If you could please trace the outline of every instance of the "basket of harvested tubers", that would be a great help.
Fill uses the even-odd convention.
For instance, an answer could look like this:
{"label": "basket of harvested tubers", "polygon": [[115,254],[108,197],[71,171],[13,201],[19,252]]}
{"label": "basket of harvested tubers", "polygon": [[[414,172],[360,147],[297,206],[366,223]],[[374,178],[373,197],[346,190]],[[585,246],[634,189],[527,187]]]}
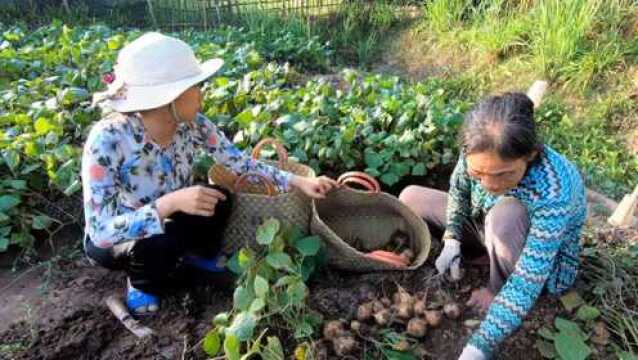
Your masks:
{"label": "basket of harvested tubers", "polygon": [[343,270],[359,272],[386,270],[414,270],[425,262],[430,251],[431,239],[426,223],[395,197],[381,191],[379,183],[373,177],[361,172],[348,172],[339,177],[338,182],[343,186],[329,193],[325,199],[313,201],[311,232],[321,237],[325,245],[328,265]]}

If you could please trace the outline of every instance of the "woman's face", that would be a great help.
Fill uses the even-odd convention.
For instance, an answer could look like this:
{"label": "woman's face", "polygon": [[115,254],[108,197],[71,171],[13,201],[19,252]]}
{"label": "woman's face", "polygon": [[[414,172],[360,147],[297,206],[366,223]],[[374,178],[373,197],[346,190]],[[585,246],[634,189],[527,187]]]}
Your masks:
{"label": "woman's face", "polygon": [[529,157],[521,158],[514,160],[504,160],[496,152],[488,151],[466,155],[467,167],[467,174],[479,181],[485,190],[494,195],[501,195],[517,186],[524,176],[527,168],[528,162],[536,156],[533,154]]}
{"label": "woman's face", "polygon": [[180,119],[188,123],[194,121],[197,115],[201,110],[202,94],[199,85],[190,88],[183,93],[175,100],[175,104],[176,110]]}

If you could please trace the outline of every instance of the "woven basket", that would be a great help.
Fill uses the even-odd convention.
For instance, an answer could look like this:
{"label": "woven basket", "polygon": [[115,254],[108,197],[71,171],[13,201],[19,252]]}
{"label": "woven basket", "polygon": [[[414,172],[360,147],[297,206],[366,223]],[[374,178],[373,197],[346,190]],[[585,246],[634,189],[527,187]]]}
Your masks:
{"label": "woven basket", "polygon": [[[355,189],[345,186],[329,193],[326,199],[313,201],[313,212],[311,222],[311,232],[321,237],[325,244],[328,264],[339,269],[357,272],[388,270],[414,270],[425,262],[430,251],[431,239],[426,223],[395,197],[389,194],[381,192],[378,182],[364,173],[351,172],[341,176],[338,181],[343,185],[356,184],[366,187],[365,191]],[[415,255],[413,262],[407,267],[402,268],[367,257],[365,253],[380,249],[390,242],[398,230],[409,236],[409,247]]]}
{"label": "woven basket", "polygon": [[[232,189],[235,194],[234,206],[223,235],[222,252],[226,254],[231,254],[245,246],[253,248],[257,248],[256,235],[258,227],[269,218],[276,218],[297,226],[305,232],[309,232],[309,223],[312,212],[311,199],[296,189],[285,193],[277,193],[275,185],[269,179],[258,173],[247,173],[239,176]],[[262,186],[258,193],[246,193],[243,188],[251,182],[252,188]],[[257,179],[259,184],[254,183]]]}
{"label": "woven basket", "polygon": [[[274,138],[266,138],[259,142],[253,150],[252,155],[253,159],[258,160],[260,157],[262,149],[267,145],[273,145],[278,155],[278,161],[261,161],[264,163],[278,168],[296,175],[307,177],[316,177],[315,172],[311,167],[292,161],[288,159],[288,154],[284,147]],[[223,186],[229,189],[233,189],[237,180],[240,176],[226,167],[215,163],[208,172],[209,182]],[[259,184],[249,183],[242,185],[243,193],[261,194],[265,194],[265,187]]]}

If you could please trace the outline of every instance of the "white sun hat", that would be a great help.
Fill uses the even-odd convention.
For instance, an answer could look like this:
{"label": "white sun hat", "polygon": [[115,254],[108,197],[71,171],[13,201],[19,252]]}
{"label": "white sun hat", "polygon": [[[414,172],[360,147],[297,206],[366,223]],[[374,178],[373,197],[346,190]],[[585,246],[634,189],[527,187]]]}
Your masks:
{"label": "white sun hat", "polygon": [[223,59],[212,59],[200,64],[189,45],[178,39],[155,32],[150,32],[143,35],[123,48],[118,55],[117,63],[114,67],[114,79],[109,85],[105,92],[96,93],[93,99],[94,103],[103,103],[107,107],[118,112],[130,112],[153,109],[169,104],[189,88],[205,80],[217,72],[223,64]]}

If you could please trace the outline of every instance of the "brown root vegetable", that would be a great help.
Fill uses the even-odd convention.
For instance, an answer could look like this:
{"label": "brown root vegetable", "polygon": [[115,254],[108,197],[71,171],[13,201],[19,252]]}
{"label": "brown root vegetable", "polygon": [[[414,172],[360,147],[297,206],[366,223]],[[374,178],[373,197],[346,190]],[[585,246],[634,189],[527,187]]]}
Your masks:
{"label": "brown root vegetable", "polygon": [[352,353],[357,346],[357,343],[354,337],[350,335],[345,335],[334,340],[333,343],[335,353],[339,356],[344,356]]}
{"label": "brown root vegetable", "polygon": [[386,307],[390,307],[392,304],[391,300],[387,297],[384,297],[380,299],[381,303]]}
{"label": "brown root vegetable", "polygon": [[411,318],[414,314],[413,307],[410,303],[402,303],[398,305],[395,305],[394,309],[396,310],[396,314],[398,318],[406,320]]}
{"label": "brown root vegetable", "polygon": [[595,344],[603,346],[607,345],[609,342],[610,337],[610,333],[603,322],[597,322],[594,326],[593,330],[594,334],[591,338],[591,341]]}
{"label": "brown root vegetable", "polygon": [[382,309],[382,310],[375,313],[374,316],[375,321],[378,325],[382,327],[388,325],[391,319],[391,314],[389,310],[387,309]]}
{"label": "brown root vegetable", "polygon": [[358,320],[353,320],[352,322],[351,320],[350,326],[351,330],[352,330],[358,333],[361,329],[361,322],[357,321]]}
{"label": "brown root vegetable", "polygon": [[407,249],[400,253],[401,258],[402,257],[405,258],[408,264],[411,264],[414,258],[414,253],[412,250],[408,249]]}
{"label": "brown root vegetable", "polygon": [[345,332],[344,325],[342,321],[338,320],[332,320],[334,321],[330,321],[324,325],[323,332],[324,338],[328,339],[329,340],[333,340],[340,336],[342,336]]}
{"label": "brown root vegetable", "polygon": [[356,316],[357,320],[362,321],[366,321],[370,320],[373,314],[373,303],[364,303],[358,307]]}
{"label": "brown root vegetable", "polygon": [[414,305],[414,313],[418,315],[424,315],[427,310],[426,304],[425,301],[421,300],[417,300]]}
{"label": "brown root vegetable", "polygon": [[426,321],[427,321],[428,325],[434,328],[439,327],[442,321],[442,314],[440,311],[434,310],[426,310],[424,313]]}
{"label": "brown root vegetable", "polygon": [[405,339],[400,340],[400,341],[393,345],[393,349],[397,351],[404,352],[409,350],[410,348],[410,343]]}
{"label": "brown root vegetable", "polygon": [[372,302],[373,306],[372,309],[374,313],[376,313],[386,308],[382,302],[378,300],[376,300]]}
{"label": "brown root vegetable", "polygon": [[415,301],[414,297],[407,292],[407,291],[400,287],[399,287],[398,291],[394,294],[393,298],[394,302],[395,305],[404,304],[408,304],[413,307]]}
{"label": "brown root vegetable", "polygon": [[397,304],[401,303],[401,296],[400,291],[398,291],[394,293],[392,299],[394,304]]}
{"label": "brown root vegetable", "polygon": [[392,236],[391,239],[391,243],[393,243],[397,248],[401,248],[406,246],[409,240],[409,239],[408,235],[400,231],[396,231]]}
{"label": "brown root vegetable", "polygon": [[407,333],[411,336],[418,338],[420,338],[424,336],[426,332],[427,328],[427,324],[426,321],[420,318],[413,318],[408,322],[407,329]]}
{"label": "brown root vegetable", "polygon": [[449,303],[444,306],[443,311],[446,316],[447,317],[453,320],[454,320],[460,317],[461,313],[460,307],[457,303],[451,302],[453,303]]}

